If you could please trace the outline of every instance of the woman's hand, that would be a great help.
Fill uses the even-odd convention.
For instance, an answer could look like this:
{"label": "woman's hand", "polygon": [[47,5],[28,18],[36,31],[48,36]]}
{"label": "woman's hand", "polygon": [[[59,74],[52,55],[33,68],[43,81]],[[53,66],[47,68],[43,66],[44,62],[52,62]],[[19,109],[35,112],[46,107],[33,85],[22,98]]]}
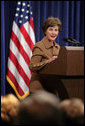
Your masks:
{"label": "woman's hand", "polygon": [[49,63],[53,61],[58,58],[58,56],[54,56],[48,60],[48,64]]}

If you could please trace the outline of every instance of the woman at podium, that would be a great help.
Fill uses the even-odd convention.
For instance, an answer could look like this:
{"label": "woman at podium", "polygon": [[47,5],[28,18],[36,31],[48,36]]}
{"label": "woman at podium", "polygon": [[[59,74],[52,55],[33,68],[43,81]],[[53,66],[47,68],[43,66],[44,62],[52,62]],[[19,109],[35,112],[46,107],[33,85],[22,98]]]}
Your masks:
{"label": "woman at podium", "polygon": [[55,42],[55,40],[58,36],[60,31],[61,31],[61,24],[62,26],[60,19],[59,19],[55,17],[48,17],[44,23],[43,22],[42,28],[45,36],[43,37],[41,41],[37,42],[34,46],[32,51],[32,55],[29,67],[30,69],[33,73],[30,83],[30,92],[32,92],[32,93],[36,91],[37,90],[43,90],[44,88],[41,82],[40,83],[40,78],[38,72],[39,71],[44,68],[45,65],[51,62],[57,58],[58,58],[59,51],[60,49],[60,45]]}

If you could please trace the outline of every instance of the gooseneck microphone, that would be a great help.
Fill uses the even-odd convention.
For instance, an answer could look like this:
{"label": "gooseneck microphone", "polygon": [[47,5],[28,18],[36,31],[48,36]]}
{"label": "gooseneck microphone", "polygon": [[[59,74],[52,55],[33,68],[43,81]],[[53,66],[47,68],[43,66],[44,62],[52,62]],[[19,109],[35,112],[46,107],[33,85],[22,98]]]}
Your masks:
{"label": "gooseneck microphone", "polygon": [[73,44],[80,45],[80,42],[79,42],[74,39],[69,37],[70,38],[63,38],[63,41],[66,42]]}

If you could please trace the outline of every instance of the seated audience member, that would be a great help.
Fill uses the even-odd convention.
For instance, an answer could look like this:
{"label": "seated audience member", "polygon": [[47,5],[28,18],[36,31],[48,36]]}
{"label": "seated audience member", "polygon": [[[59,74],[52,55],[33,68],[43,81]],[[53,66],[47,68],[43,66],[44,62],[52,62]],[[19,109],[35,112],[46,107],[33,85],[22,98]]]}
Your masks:
{"label": "seated audience member", "polygon": [[1,96],[1,123],[4,124],[11,124],[13,120],[13,118],[17,115],[18,109],[20,102],[13,94],[9,94],[5,96]]}
{"label": "seated audience member", "polygon": [[73,99],[64,100],[60,102],[60,108],[65,112],[66,112],[67,117],[66,118],[66,124],[70,125],[75,124],[83,125],[84,123],[84,104],[82,100],[78,98],[71,98]]}
{"label": "seated audience member", "polygon": [[63,114],[61,110],[59,108],[59,99],[56,98],[56,96],[52,94],[45,91],[38,91],[36,92],[29,97],[28,97],[22,101],[20,105],[18,114],[15,119],[14,125],[27,125],[25,124],[29,125],[36,124],[42,125],[43,124],[61,124],[65,123],[63,121]]}

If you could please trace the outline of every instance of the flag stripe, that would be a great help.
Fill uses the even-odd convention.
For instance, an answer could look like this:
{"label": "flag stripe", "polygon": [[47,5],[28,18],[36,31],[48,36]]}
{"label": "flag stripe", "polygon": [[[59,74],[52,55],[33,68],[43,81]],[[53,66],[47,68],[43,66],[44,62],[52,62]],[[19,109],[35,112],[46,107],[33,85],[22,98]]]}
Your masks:
{"label": "flag stripe", "polygon": [[[27,91],[29,91],[29,90],[25,83],[23,79],[20,75],[16,68],[10,59],[8,57],[8,65],[9,69],[12,73],[16,79],[19,85],[25,94]],[[9,66],[10,66],[10,67],[9,68]]]}
{"label": "flag stripe", "polygon": [[[26,84],[27,83],[28,86],[30,81],[29,81],[29,79],[25,73],[23,69],[20,64],[18,63],[18,61],[15,56],[12,52],[11,50],[9,50],[11,52],[9,53],[9,57],[10,59],[14,64],[19,73],[22,77]],[[27,82],[28,82],[28,83]]]}
{"label": "flag stripe", "polygon": [[[33,19],[30,18],[29,23],[33,30],[34,33],[34,28]],[[35,36],[35,35],[34,34],[34,36]],[[35,42],[35,41],[34,40],[34,42]]]}
{"label": "flag stripe", "polygon": [[7,72],[7,74],[10,79],[14,85],[16,89],[19,89],[17,91],[20,95],[21,96],[25,95],[24,94],[23,90],[21,88],[18,83],[16,79],[12,73],[9,69],[8,67]]}
{"label": "flag stripe", "polygon": [[[34,26],[31,27],[29,23],[29,22],[26,22],[24,25],[25,28],[31,39],[34,44],[35,44],[35,39],[34,32],[32,28]],[[32,22],[30,22],[30,23],[31,23]]]}
{"label": "flag stripe", "polygon": [[11,38],[12,40],[15,44],[19,51],[23,57],[26,63],[29,65],[30,61],[29,57],[23,48],[23,46],[22,46],[14,32],[12,30],[12,34]]}
{"label": "flag stripe", "polygon": [[13,41],[11,40],[10,46],[10,50],[13,52],[17,59],[19,63],[22,67],[23,69],[24,67],[24,70],[27,75],[28,77],[29,75],[29,80],[31,78],[31,74],[29,68],[21,54],[19,52]]}
{"label": "flag stripe", "polygon": [[29,35],[23,25],[20,27],[20,30],[23,35],[25,39],[25,40],[29,46],[32,51],[34,45]]}
{"label": "flag stripe", "polygon": [[17,25],[15,21],[14,20],[13,31],[16,35],[19,40],[19,41],[28,55],[31,59],[32,53],[32,52],[29,46],[26,42],[24,38]]}

